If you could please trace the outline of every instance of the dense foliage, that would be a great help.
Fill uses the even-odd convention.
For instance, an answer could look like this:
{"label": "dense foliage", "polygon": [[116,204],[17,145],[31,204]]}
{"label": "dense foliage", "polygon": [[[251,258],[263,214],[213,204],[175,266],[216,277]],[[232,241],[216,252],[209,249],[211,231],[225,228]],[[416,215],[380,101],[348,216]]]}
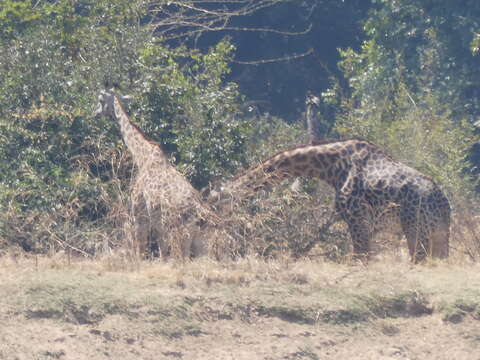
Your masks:
{"label": "dense foliage", "polygon": [[[109,203],[112,177],[118,175],[121,183],[129,184],[128,170],[122,174],[116,173],[113,161],[124,150],[117,126],[109,119],[94,120],[92,116],[99,90],[107,86],[115,85],[133,97],[132,115],[149,137],[161,143],[181,169],[198,188],[206,185],[211,178],[233,170],[243,163],[245,137],[249,130],[248,122],[238,117],[239,94],[235,84],[225,82],[224,77],[229,72],[227,58],[235,48],[225,40],[203,52],[182,47],[170,48],[153,37],[148,27],[140,25],[149,15],[142,1],[67,1],[39,2],[34,9],[30,1],[8,1],[1,4],[0,23],[2,41],[0,52],[0,194],[2,213],[7,214],[0,231],[5,238],[18,237],[19,227],[13,219],[18,216],[21,223],[31,219],[32,226],[44,226],[46,222],[38,220],[47,214],[64,214],[45,231],[50,234],[63,227],[65,221],[97,221],[108,214]],[[21,236],[22,246],[30,247]]]}
{"label": "dense foliage", "polygon": [[[339,65],[349,83],[350,95],[342,110],[344,114],[337,123],[339,130],[368,137],[394,152],[396,156],[440,180],[454,193],[458,193],[467,185],[463,178],[474,169],[466,161],[476,141],[472,124],[480,112],[480,58],[472,52],[471,45],[475,35],[473,30],[478,28],[480,16],[480,3],[474,1],[446,2],[418,0],[386,1],[379,0],[375,10],[370,12],[364,26],[366,37],[359,52],[351,49],[340,50],[342,59]],[[334,92],[327,92],[324,99],[335,102],[339,100]],[[478,166],[480,159],[471,158]]]}
{"label": "dense foliage", "polygon": [[[82,251],[92,252],[106,244],[99,241],[99,234],[116,227],[109,217],[131,178],[131,164],[115,123],[108,119],[94,119],[92,115],[100,89],[114,85],[135,100],[128,107],[132,117],[149,137],[161,144],[177,166],[199,190],[212,180],[233,173],[253,159],[258,160],[303,138],[301,116],[307,91],[323,94],[318,116],[325,124],[322,128],[337,135],[362,135],[382,145],[396,157],[434,177],[454,196],[471,194],[480,160],[473,149],[478,139],[473,126],[480,114],[480,19],[480,2],[472,0],[453,1],[411,0],[308,0],[304,1],[272,0],[213,3],[202,9],[202,4],[185,0],[166,2],[131,0],[4,0],[0,4],[0,230],[2,239],[42,251],[54,244],[67,244]],[[261,59],[288,59],[271,63]]]}

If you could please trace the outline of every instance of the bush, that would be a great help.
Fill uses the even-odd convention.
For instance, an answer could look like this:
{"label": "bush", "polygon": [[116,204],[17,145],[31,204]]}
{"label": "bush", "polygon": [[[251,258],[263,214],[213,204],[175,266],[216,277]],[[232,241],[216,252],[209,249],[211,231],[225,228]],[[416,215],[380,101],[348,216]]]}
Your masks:
{"label": "bush", "polygon": [[52,248],[69,246],[83,252],[93,253],[105,245],[101,236],[94,240],[92,234],[116,232],[109,216],[130,182],[132,167],[115,123],[107,119],[93,120],[93,112],[99,90],[115,84],[135,99],[131,112],[148,136],[162,145],[195,186],[202,187],[213,177],[231,171],[244,161],[245,136],[250,124],[238,115],[239,94],[235,84],[226,84],[224,78],[228,71],[228,59],[234,48],[226,41],[221,42],[205,53],[180,47],[172,49],[153,37],[148,24],[148,10],[141,1],[88,2],[63,0],[38,3],[34,11],[28,2],[8,2],[0,9],[1,41],[0,48],[0,183],[0,236],[25,248],[43,251]]}

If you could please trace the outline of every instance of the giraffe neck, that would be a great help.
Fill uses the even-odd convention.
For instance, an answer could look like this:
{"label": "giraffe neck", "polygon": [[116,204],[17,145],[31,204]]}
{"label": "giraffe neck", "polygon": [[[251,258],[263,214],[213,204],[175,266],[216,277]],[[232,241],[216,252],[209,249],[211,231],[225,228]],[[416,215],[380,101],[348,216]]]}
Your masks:
{"label": "giraffe neck", "polygon": [[168,160],[165,154],[158,144],[148,140],[140,129],[136,125],[131,122],[124,109],[119,99],[115,95],[114,102],[114,106],[115,116],[120,126],[120,130],[124,141],[131,154],[136,165],[141,168],[150,164],[153,159],[162,163],[168,163]]}
{"label": "giraffe neck", "polygon": [[282,152],[252,168],[243,174],[233,179],[233,181],[226,185],[224,190],[231,193],[249,191],[255,191],[267,186],[276,184],[285,179],[303,176],[319,178],[335,188],[343,181],[351,162],[347,150],[335,143],[329,144],[306,146],[291,150]]}
{"label": "giraffe neck", "polygon": [[314,143],[319,137],[319,125],[318,121],[315,116],[315,108],[314,104],[309,102],[310,103],[307,103],[306,115],[307,129],[309,141],[310,144]]}

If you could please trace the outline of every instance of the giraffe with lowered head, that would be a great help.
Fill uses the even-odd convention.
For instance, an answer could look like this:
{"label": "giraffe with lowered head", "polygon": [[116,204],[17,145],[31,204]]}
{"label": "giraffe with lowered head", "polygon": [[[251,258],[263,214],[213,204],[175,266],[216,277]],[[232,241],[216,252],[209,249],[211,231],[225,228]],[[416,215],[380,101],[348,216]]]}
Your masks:
{"label": "giraffe with lowered head", "polygon": [[430,178],[416,170],[392,159],[373,143],[360,139],[346,139],[344,140],[327,140],[309,145],[303,145],[277,154],[230,180],[218,191],[212,191],[207,199],[215,206],[224,209],[234,199],[243,198],[251,193],[267,186],[276,184],[287,178],[292,178],[301,176],[319,178],[329,184],[335,190],[335,206],[338,213],[348,226],[352,241],[355,255],[361,258],[368,258],[370,250],[370,243],[376,228],[376,222],[380,221],[386,214],[388,218],[397,217],[407,241],[411,260],[416,263],[428,256],[443,258],[448,256],[451,209],[448,200],[436,183]]}
{"label": "giraffe with lowered head", "polygon": [[[159,144],[147,139],[142,131],[128,117],[121,103],[128,101],[130,97],[121,97],[113,89],[100,92],[98,108],[94,115],[105,115],[117,121],[124,141],[132,156],[136,169],[136,173],[131,190],[130,205],[131,217],[133,221],[133,238],[140,256],[146,256],[154,249],[158,249],[164,257],[167,252],[175,250],[183,256],[198,256],[204,254],[207,250],[206,237],[202,235],[202,228],[211,225],[215,216],[201,200],[199,194],[185,178],[170,162]],[[203,231],[203,235],[209,232]],[[176,245],[176,249],[171,248]]]}

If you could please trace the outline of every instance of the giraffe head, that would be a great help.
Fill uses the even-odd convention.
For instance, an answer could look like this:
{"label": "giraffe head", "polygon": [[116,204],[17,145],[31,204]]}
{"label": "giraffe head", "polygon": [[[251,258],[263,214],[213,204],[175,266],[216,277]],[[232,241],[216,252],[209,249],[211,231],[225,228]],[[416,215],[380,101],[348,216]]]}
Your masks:
{"label": "giraffe head", "polygon": [[307,94],[305,104],[308,106],[313,106],[311,105],[318,106],[319,106],[320,102],[320,98],[314,95],[310,92],[307,92]]}
{"label": "giraffe head", "polygon": [[121,102],[126,103],[131,100],[131,96],[121,96],[115,93],[114,88],[107,90],[102,90],[98,97],[98,102],[96,110],[94,113],[95,117],[103,116],[107,116],[113,118],[115,118],[114,100],[116,96]]}

